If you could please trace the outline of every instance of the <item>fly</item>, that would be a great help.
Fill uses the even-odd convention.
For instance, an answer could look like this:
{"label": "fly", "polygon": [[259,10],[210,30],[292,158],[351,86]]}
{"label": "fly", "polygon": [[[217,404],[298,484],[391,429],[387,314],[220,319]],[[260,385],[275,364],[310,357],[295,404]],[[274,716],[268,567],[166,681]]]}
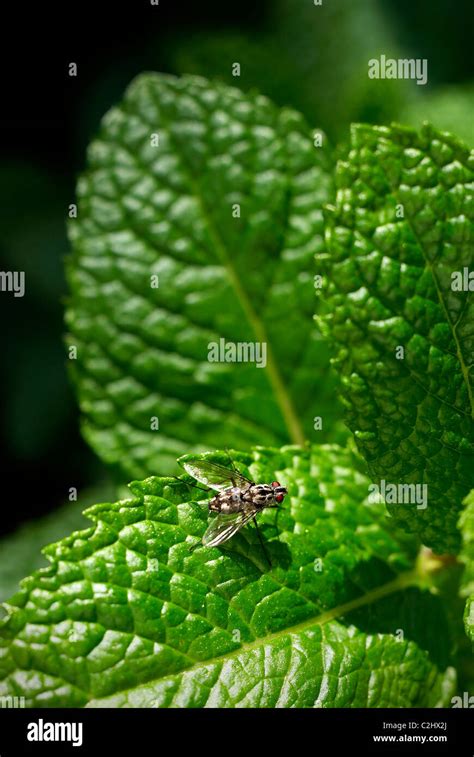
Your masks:
{"label": "fly", "polygon": [[264,545],[255,516],[265,508],[276,507],[282,503],[287,493],[287,489],[276,480],[270,484],[253,482],[237,470],[231,460],[232,470],[228,468],[203,459],[198,459],[191,461],[178,461],[189,475],[199,482],[218,492],[208,503],[209,512],[216,515],[202,537],[202,545],[212,547],[221,545],[230,539],[245,525],[253,520],[262,549],[271,568],[271,562]]}

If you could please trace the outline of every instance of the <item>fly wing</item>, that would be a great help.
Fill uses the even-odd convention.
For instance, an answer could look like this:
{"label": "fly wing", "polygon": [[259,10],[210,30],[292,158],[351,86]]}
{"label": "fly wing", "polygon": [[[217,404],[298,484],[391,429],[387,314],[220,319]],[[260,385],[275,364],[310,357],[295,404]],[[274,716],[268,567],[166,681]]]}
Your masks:
{"label": "fly wing", "polygon": [[237,533],[242,527],[254,517],[257,511],[255,508],[249,508],[248,511],[229,514],[220,514],[213,520],[204,534],[202,540],[202,545],[211,547],[216,546],[224,543]]}
{"label": "fly wing", "polygon": [[223,466],[213,463],[209,461],[197,458],[196,460],[177,461],[194,479],[216,490],[223,490],[232,486],[240,488],[245,488],[251,483],[246,477],[241,474]]}

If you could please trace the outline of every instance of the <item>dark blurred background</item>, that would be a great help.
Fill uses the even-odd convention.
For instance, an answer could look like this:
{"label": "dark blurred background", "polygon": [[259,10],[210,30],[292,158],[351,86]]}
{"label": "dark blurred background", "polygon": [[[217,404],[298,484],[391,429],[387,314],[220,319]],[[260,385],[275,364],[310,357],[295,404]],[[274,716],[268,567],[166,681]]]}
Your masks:
{"label": "dark blurred background", "polygon": [[[26,293],[22,299],[0,291],[1,339],[1,472],[4,489],[0,533],[11,532],[24,522],[49,513],[46,529],[51,538],[56,509],[67,501],[70,486],[104,499],[112,491],[108,474],[81,438],[77,405],[68,379],[63,341],[63,307],[67,295],[62,264],[68,249],[65,220],[69,203],[74,202],[76,176],[84,169],[86,146],[97,130],[100,118],[119,99],[130,80],[145,69],[218,77],[243,89],[257,88],[279,103],[302,110],[311,124],[323,128],[334,143],[344,141],[350,121],[365,120],[376,124],[396,120],[416,125],[426,118],[472,142],[474,91],[473,0],[335,0],[326,0],[317,8],[311,0],[241,0],[233,3],[167,0],[120,3],[103,1],[54,4],[22,2],[16,11],[3,12],[3,39],[0,132],[0,270],[26,271]],[[383,53],[390,57],[428,58],[429,84],[423,88],[412,82],[368,80],[367,61]],[[241,62],[242,74],[238,80],[231,77],[232,62]],[[78,64],[78,77],[68,77],[68,63]]]}

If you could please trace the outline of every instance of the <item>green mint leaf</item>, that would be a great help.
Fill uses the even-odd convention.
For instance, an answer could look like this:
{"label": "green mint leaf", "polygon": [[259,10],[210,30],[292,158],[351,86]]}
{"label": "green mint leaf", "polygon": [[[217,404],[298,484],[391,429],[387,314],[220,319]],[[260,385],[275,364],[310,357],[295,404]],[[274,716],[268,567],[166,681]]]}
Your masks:
{"label": "green mint leaf", "polygon": [[474,490],[472,490],[464,502],[465,507],[461,514],[460,521],[460,526],[463,539],[463,547],[459,557],[465,565],[462,581],[461,595],[466,597],[466,602],[464,616],[464,621],[466,633],[472,642],[474,642]]}
{"label": "green mint leaf", "polygon": [[[337,164],[337,206],[328,210],[326,235],[327,249],[317,260],[325,281],[319,293],[326,312],[320,324],[335,344],[335,363],[342,380],[341,387],[347,423],[366,462],[374,484],[419,485],[418,492],[395,494],[395,500],[386,499],[390,513],[406,530],[418,533],[423,542],[437,552],[457,552],[460,542],[457,522],[462,501],[473,484],[472,459],[474,450],[473,397],[472,381],[474,300],[472,291],[451,289],[455,271],[463,279],[474,259],[473,236],[474,203],[473,198],[474,161],[467,148],[453,137],[425,125],[420,133],[407,128],[357,125],[352,129],[350,148],[346,159]],[[421,486],[427,486],[425,501]]]}
{"label": "green mint leaf", "polygon": [[[247,526],[221,548],[189,548],[199,540],[208,524],[206,500],[209,495],[173,478],[152,478],[131,484],[133,499],[94,506],[86,512],[94,525],[46,549],[51,565],[24,580],[20,590],[5,606],[8,614],[0,626],[0,695],[26,696],[27,705],[44,706],[244,707],[447,706],[456,687],[448,623],[440,598],[430,592],[415,568],[416,540],[392,533],[383,505],[366,503],[368,479],[352,470],[352,453],[333,445],[308,449],[290,445],[281,449],[257,448],[251,453],[231,453],[239,469],[257,482],[281,481],[290,491],[275,525],[275,510],[266,510],[258,518],[274,567],[267,566],[253,526]],[[228,466],[226,454],[208,453],[209,459]]]}
{"label": "green mint leaf", "polygon": [[[68,346],[77,347],[77,360],[71,360],[83,416],[84,435],[100,457],[119,468],[126,479],[173,471],[178,454],[212,448],[327,440],[337,412],[325,344],[319,337],[312,319],[314,307],[314,255],[323,247],[323,206],[332,196],[331,164],[325,137],[321,146],[314,145],[314,132],[296,112],[278,109],[265,98],[198,78],[145,74],[133,82],[120,105],[105,116],[100,134],[88,150],[88,169],[78,184],[78,217],[69,224],[73,253],[69,262]],[[250,362],[211,362],[223,345],[251,344]],[[316,416],[324,418],[322,431],[314,429]]]}

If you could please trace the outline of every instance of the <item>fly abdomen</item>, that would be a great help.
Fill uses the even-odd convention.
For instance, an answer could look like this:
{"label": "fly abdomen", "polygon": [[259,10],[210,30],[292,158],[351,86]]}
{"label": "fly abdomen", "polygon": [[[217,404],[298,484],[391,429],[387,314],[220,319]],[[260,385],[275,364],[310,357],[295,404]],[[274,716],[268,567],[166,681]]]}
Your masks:
{"label": "fly abdomen", "polygon": [[239,512],[243,509],[244,502],[242,496],[242,490],[237,487],[232,487],[225,490],[214,497],[209,504],[209,510],[215,512],[226,514],[229,514]]}

